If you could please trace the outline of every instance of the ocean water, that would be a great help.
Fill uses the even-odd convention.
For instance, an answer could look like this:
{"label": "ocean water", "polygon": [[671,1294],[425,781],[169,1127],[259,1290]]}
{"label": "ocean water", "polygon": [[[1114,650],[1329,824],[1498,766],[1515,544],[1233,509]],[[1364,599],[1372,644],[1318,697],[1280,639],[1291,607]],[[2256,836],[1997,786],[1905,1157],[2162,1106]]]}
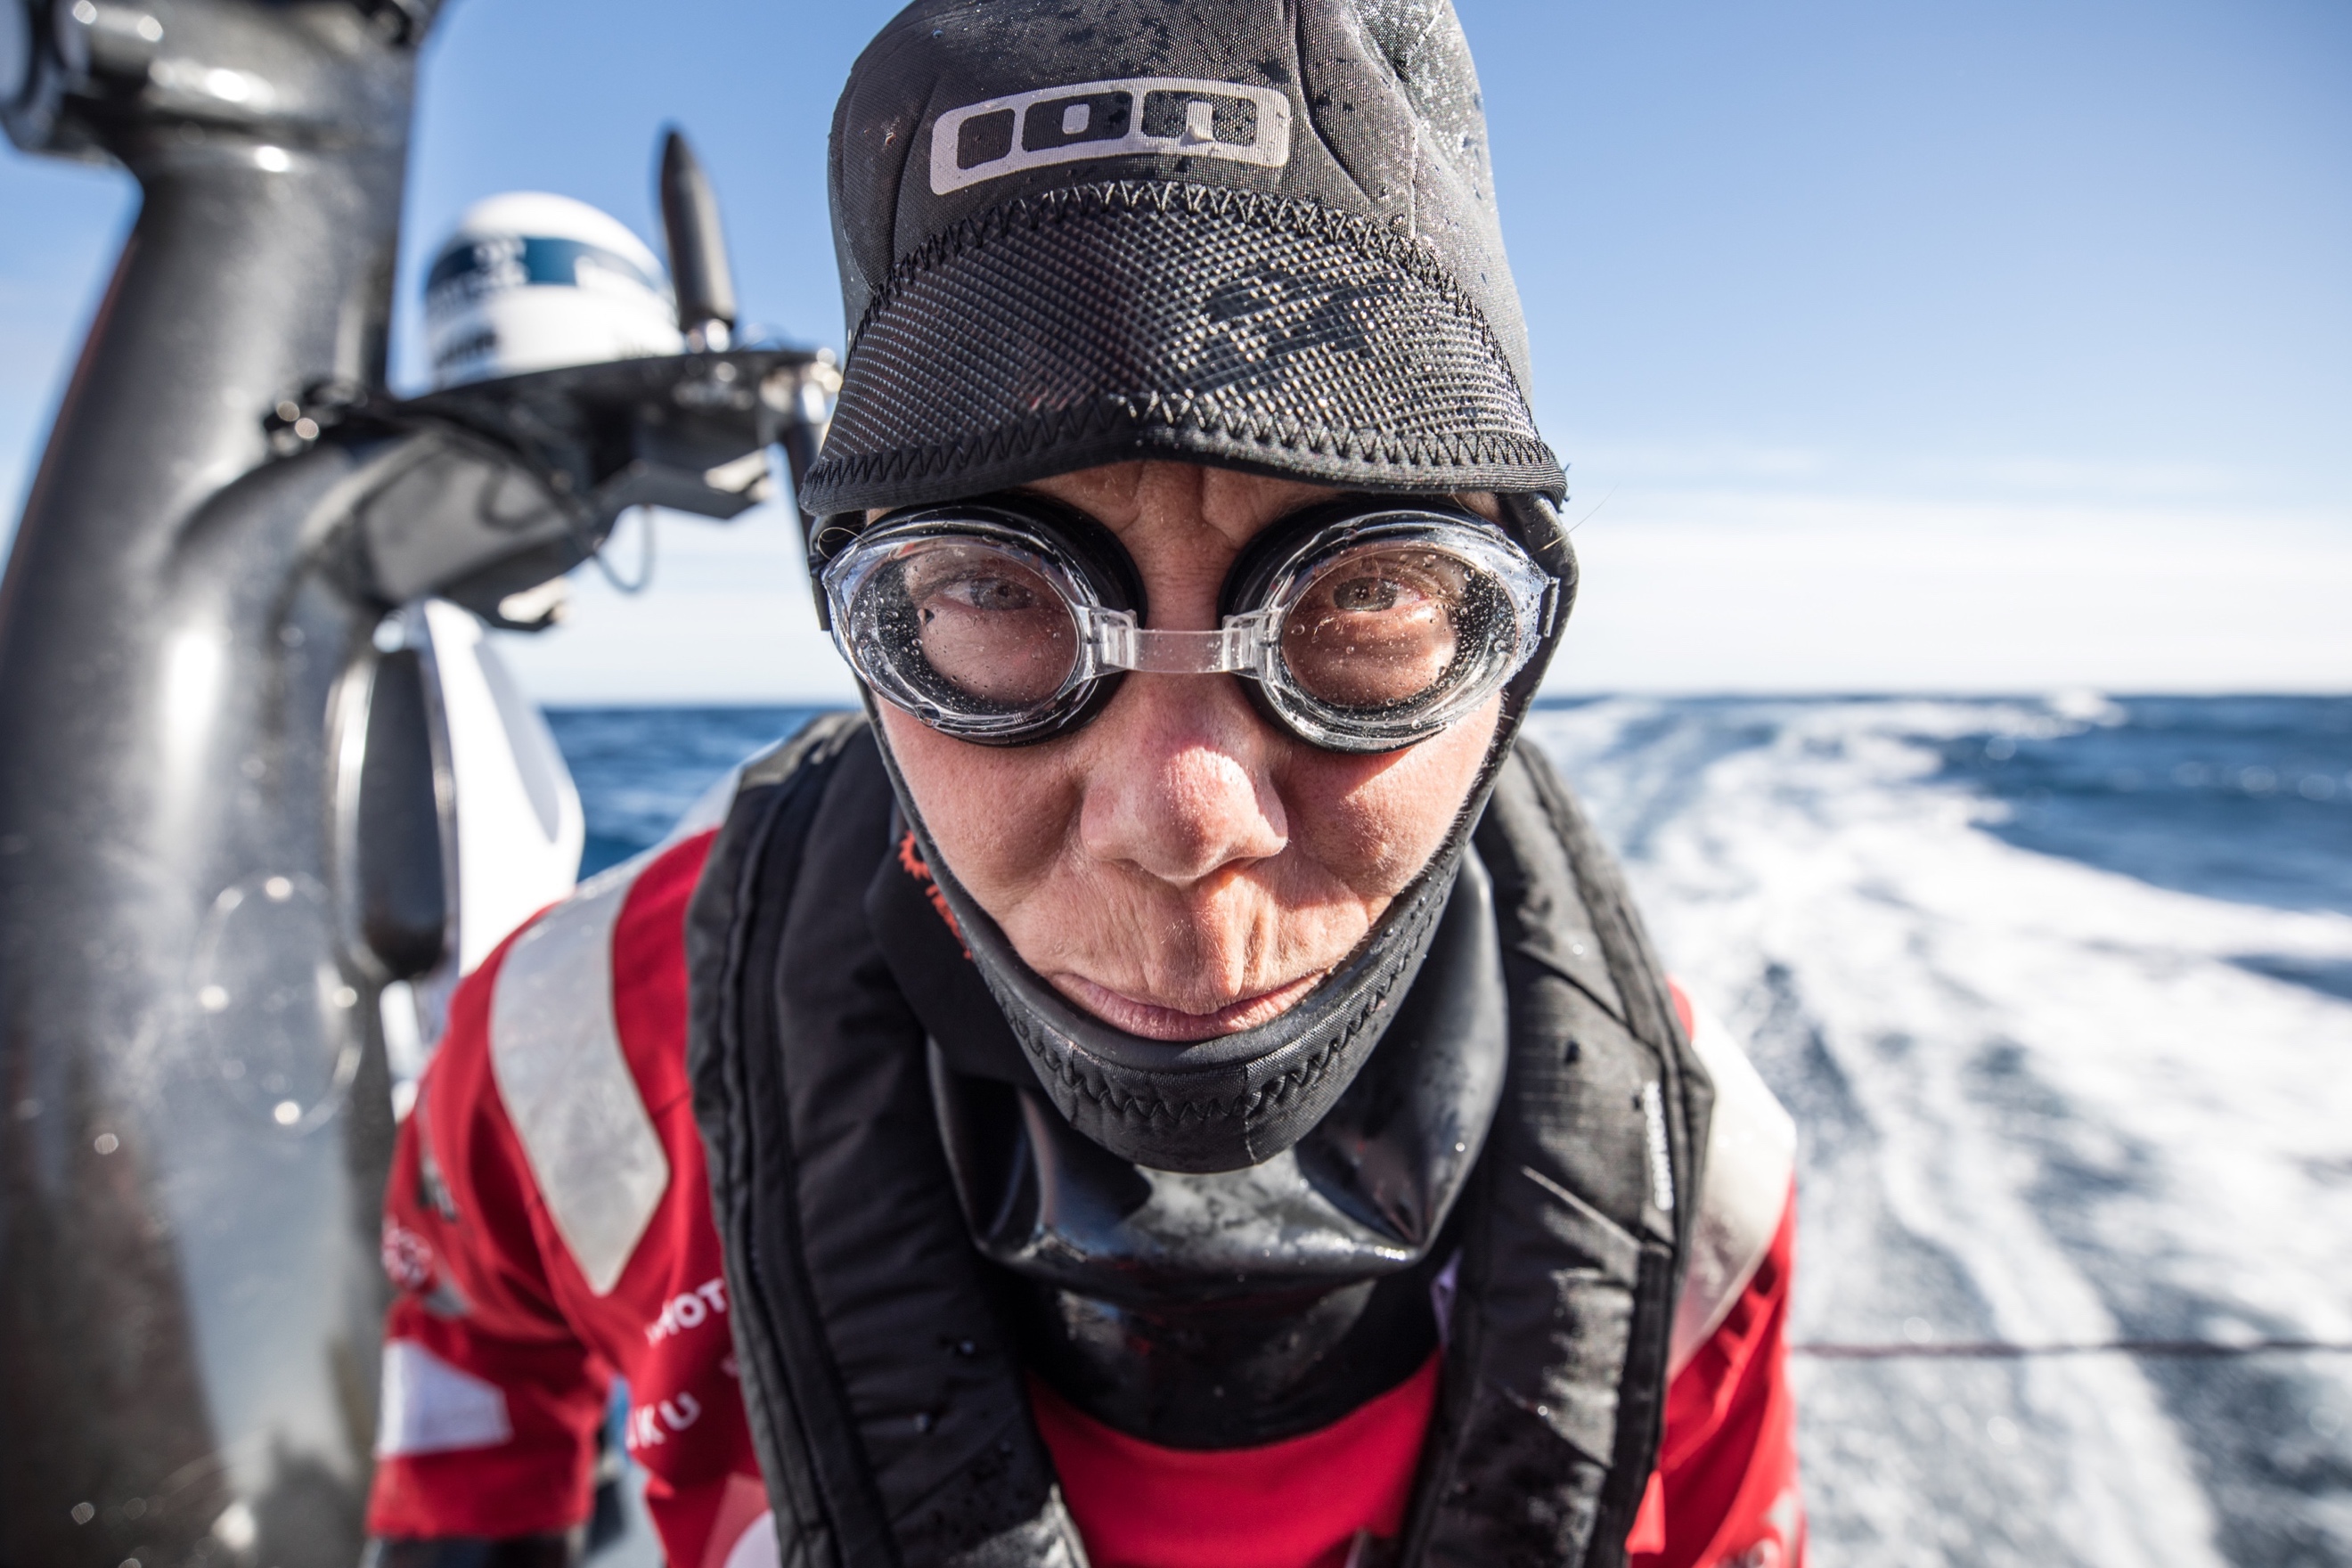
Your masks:
{"label": "ocean water", "polygon": [[[2352,1344],[2352,699],[2106,699],[2080,694],[2047,699],[1602,700],[1543,706],[1529,723],[1623,857],[1655,940],[1680,977],[1731,1022],[1800,1125],[1801,1231],[1794,1330],[1802,1457],[1818,1563],[2294,1567],[2352,1564],[2352,1355],[2279,1343]],[[730,763],[805,719],[799,710],[562,710],[550,715],[587,802],[590,870],[646,845]]]}

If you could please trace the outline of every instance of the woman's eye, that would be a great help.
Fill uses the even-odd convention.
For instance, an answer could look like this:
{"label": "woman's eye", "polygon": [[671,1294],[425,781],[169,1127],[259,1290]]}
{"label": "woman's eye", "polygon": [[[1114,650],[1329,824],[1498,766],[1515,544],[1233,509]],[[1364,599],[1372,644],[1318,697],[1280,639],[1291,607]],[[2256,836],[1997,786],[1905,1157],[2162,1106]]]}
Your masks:
{"label": "woman's eye", "polygon": [[1035,608],[1037,601],[1034,588],[1007,576],[965,577],[942,585],[934,592],[961,607],[990,613],[1017,613]]}
{"label": "woman's eye", "polygon": [[1332,591],[1333,606],[1343,613],[1379,613],[1396,609],[1401,603],[1409,604],[1418,597],[1411,588],[1391,578],[1376,576],[1363,576],[1350,579],[1335,585]]}
{"label": "woman's eye", "polygon": [[1293,678],[1310,698],[1341,707],[1379,708],[1423,699],[1443,679],[1460,645],[1461,572],[1455,564],[1432,552],[1408,547],[1375,546],[1360,550],[1329,568],[1286,617],[1282,633],[1283,658]]}

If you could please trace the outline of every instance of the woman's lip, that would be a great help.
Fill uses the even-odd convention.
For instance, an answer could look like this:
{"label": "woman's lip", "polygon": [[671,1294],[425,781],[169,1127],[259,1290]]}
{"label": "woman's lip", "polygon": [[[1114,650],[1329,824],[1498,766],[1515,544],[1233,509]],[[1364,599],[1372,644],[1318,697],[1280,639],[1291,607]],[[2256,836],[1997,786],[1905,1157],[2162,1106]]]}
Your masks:
{"label": "woman's lip", "polygon": [[1197,1042],[1257,1026],[1279,1016],[1311,989],[1322,975],[1310,975],[1243,999],[1211,1013],[1192,1013],[1131,998],[1076,974],[1054,975],[1054,983],[1069,999],[1101,1020],[1129,1034],[1167,1042]]}

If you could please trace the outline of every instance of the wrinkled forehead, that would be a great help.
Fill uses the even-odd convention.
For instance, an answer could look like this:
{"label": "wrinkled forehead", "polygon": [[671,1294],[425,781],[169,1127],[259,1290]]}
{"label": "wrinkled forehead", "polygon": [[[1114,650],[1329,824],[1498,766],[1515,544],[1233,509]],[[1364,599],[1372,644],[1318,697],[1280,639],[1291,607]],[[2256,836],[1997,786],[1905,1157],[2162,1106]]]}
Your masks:
{"label": "wrinkled forehead", "polygon": [[[1360,494],[1347,488],[1212,465],[1147,459],[1104,464],[1015,486],[1015,493],[1037,494],[1083,512],[1109,530],[1145,567],[1181,563],[1188,556],[1222,566],[1265,528],[1300,510]],[[1496,497],[1486,491],[1435,497],[1496,522],[1506,521]],[[865,514],[868,524],[887,513],[877,508]],[[1363,495],[1367,506],[1396,499]]]}
{"label": "wrinkled forehead", "polygon": [[1203,465],[1145,460],[1105,465],[1038,480],[1021,488],[1076,508],[1105,525],[1147,567],[1179,564],[1191,558],[1220,566],[1266,528],[1286,515],[1346,496],[1346,489],[1292,479]]}

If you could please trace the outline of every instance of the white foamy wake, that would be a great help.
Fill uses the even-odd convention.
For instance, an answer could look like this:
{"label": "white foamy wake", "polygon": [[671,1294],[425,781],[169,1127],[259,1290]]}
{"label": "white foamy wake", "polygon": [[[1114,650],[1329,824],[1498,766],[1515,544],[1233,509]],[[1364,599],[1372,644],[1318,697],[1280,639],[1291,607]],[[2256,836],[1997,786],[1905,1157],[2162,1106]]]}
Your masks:
{"label": "white foamy wake", "polygon": [[[1842,1342],[2352,1339],[2352,1004],[2240,966],[2258,953],[2323,965],[2352,963],[2352,919],[2207,900],[2010,845],[1974,826],[2000,808],[1935,775],[1943,739],[2041,731],[2087,716],[2066,703],[1670,701],[1620,700],[1538,713],[1531,724],[1623,856],[1656,941],[1675,971],[1736,1024],[1804,1131],[1796,1340]],[[2011,1361],[1799,1362],[1804,1459],[1820,1565],[2352,1563],[2352,1361],[2305,1352],[2214,1360],[2100,1355]]]}

